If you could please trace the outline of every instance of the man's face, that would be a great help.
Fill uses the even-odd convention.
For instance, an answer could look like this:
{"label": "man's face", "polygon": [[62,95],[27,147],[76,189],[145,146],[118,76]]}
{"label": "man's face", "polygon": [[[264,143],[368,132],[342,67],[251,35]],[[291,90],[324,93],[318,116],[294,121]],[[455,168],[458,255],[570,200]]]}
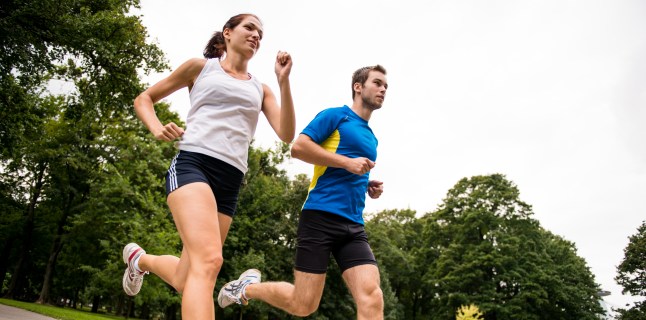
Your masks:
{"label": "man's face", "polygon": [[361,96],[365,107],[375,110],[381,108],[385,98],[386,92],[388,85],[385,74],[374,70],[369,72],[368,78],[362,88]]}

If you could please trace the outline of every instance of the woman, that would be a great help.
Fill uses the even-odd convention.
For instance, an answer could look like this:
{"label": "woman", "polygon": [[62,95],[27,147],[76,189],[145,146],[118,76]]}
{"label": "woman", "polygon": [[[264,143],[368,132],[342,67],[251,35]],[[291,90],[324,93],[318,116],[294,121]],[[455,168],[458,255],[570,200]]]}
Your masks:
{"label": "woman", "polygon": [[[197,58],[188,60],[168,76],[140,94],[134,102],[136,114],[158,140],[172,141],[181,137],[178,154],[172,162],[166,177],[167,201],[184,247],[180,257],[166,255],[158,256],[148,254],[134,242],[126,245],[123,251],[124,262],[128,265],[123,278],[123,287],[127,294],[136,295],[140,290],[144,273],[153,272],[182,294],[182,319],[214,319],[213,293],[217,276],[223,263],[222,248],[235,212],[240,185],[247,168],[248,147],[255,131],[260,111],[264,113],[269,123],[282,141],[290,143],[295,136],[295,116],[289,81],[292,62],[289,53],[278,51],[275,70],[280,90],[280,105],[269,87],[247,72],[248,63],[258,50],[263,34],[262,25],[257,15],[241,14],[230,18],[221,31],[214,34],[203,51],[205,59]],[[162,124],[156,115],[153,106],[155,102],[184,87],[190,91],[191,108],[188,114],[186,131],[174,123]],[[260,281],[260,274],[254,272],[248,275],[253,282]]]}

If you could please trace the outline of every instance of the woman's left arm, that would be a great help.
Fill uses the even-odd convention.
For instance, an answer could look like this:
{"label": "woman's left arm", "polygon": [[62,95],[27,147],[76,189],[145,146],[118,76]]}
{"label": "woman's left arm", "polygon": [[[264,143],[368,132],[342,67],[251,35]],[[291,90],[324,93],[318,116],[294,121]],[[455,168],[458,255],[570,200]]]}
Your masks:
{"label": "woman's left arm", "polygon": [[275,96],[271,90],[267,85],[263,84],[263,88],[264,96],[262,105],[262,109],[269,123],[281,140],[287,143],[291,143],[295,136],[295,114],[289,79],[289,75],[291,71],[292,63],[291,56],[286,52],[279,51],[276,58],[275,69],[280,91],[280,105],[278,104]]}

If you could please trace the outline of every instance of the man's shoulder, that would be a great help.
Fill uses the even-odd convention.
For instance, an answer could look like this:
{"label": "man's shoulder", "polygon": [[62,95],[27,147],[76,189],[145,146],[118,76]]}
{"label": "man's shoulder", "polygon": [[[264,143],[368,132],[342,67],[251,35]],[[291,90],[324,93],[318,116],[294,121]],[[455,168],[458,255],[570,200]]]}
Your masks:
{"label": "man's shoulder", "polygon": [[331,107],[324,109],[323,110],[319,112],[317,116],[326,116],[343,115],[347,114],[347,111],[350,110],[348,106],[342,105],[344,106],[336,107]]}

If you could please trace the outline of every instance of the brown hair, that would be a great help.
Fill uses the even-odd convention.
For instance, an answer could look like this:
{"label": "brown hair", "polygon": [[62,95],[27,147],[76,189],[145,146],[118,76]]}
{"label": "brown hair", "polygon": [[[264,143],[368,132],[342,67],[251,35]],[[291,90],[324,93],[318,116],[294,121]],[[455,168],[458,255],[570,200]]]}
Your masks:
{"label": "brown hair", "polygon": [[223,35],[223,31],[228,28],[229,29],[233,29],[239,25],[246,17],[250,16],[254,17],[260,21],[260,19],[256,15],[247,13],[245,14],[239,14],[232,17],[228,20],[222,28],[222,31],[218,31],[213,34],[211,38],[208,42],[203,52],[204,58],[221,58],[227,49],[225,39]]}
{"label": "brown hair", "polygon": [[372,66],[368,66],[357,69],[353,74],[351,87],[352,91],[352,98],[354,99],[355,94],[354,87],[354,83],[359,83],[363,86],[367,80],[369,75],[369,71],[375,71],[380,72],[386,75],[386,71],[384,67],[380,65],[376,65]]}

